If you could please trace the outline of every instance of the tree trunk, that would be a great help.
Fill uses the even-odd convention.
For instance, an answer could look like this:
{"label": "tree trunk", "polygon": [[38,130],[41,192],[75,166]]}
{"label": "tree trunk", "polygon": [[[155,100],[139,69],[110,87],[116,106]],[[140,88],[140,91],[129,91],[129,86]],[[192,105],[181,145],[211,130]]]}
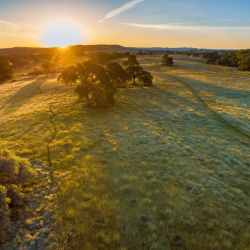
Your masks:
{"label": "tree trunk", "polygon": [[134,77],[133,81],[133,85],[135,85],[135,81],[136,77]]}
{"label": "tree trunk", "polygon": [[85,90],[85,95],[86,103],[89,107],[90,104],[90,101],[88,96],[88,92],[89,91]]}

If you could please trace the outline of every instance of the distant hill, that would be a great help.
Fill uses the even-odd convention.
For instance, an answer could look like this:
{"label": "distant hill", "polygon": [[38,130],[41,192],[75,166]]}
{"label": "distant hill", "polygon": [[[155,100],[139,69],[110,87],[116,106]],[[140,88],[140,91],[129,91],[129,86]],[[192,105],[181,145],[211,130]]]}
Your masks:
{"label": "distant hill", "polygon": [[[124,47],[120,45],[109,45],[101,44],[99,45],[76,45],[70,46],[68,47],[79,53],[87,51],[91,52],[96,51],[134,51],[132,50],[139,51],[157,51],[159,52],[168,50],[173,51],[195,51],[202,50],[197,48],[187,47],[176,48],[162,47]],[[47,48],[35,47],[16,47],[12,48],[8,48],[0,49],[0,55],[18,55],[37,54],[48,54],[56,52],[60,48],[56,47]],[[209,49],[202,49],[204,51],[212,51]],[[217,50],[215,51],[219,51],[221,50]],[[222,51],[226,51],[228,50],[224,50]]]}
{"label": "distant hill", "polygon": [[[44,54],[56,52],[59,48],[57,47],[46,48],[36,47],[16,47],[12,48],[6,48],[0,49],[0,55],[18,55],[37,54]],[[73,45],[75,46],[70,46],[68,47],[76,51],[103,51],[107,50],[112,51],[123,50],[128,50],[128,48],[118,45]]]}
{"label": "distant hill", "polygon": [[199,50],[198,48],[186,47],[175,48],[163,47],[131,47],[126,49],[134,50],[149,51],[164,51],[168,50],[173,51],[186,51],[195,50]]}

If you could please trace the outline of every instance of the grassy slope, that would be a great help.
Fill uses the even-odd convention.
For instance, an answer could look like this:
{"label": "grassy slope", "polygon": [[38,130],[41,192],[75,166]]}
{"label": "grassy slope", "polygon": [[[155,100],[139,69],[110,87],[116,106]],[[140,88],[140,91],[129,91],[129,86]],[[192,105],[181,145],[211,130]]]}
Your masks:
{"label": "grassy slope", "polygon": [[[0,104],[0,135],[3,140],[8,141],[8,146],[19,154],[34,159],[47,160],[47,144],[50,143],[51,160],[55,171],[63,172],[72,171],[71,179],[61,184],[57,198],[58,224],[58,249],[180,249],[180,245],[172,243],[176,234],[181,237],[181,249],[246,249],[250,248],[249,206],[250,202],[249,169],[249,141],[243,137],[239,138],[226,129],[222,123],[211,116],[210,111],[203,108],[195,95],[179,80],[187,82],[200,91],[201,96],[211,104],[212,108],[224,115],[228,119],[237,120],[244,129],[248,129],[249,111],[249,100],[246,96],[249,92],[249,74],[221,67],[201,64],[194,59],[176,57],[175,66],[171,68],[161,67],[160,56],[140,57],[141,65],[153,73],[155,86],[151,88],[137,87],[119,90],[116,97],[117,103],[114,109],[89,109],[76,102],[71,87],[62,85],[56,82],[55,75],[42,76],[0,86],[1,93]],[[150,219],[147,227],[138,220],[142,216],[146,216]],[[51,115],[56,128],[56,134],[50,120]],[[129,200],[136,200],[135,207]],[[170,75],[176,76],[174,80]]]}

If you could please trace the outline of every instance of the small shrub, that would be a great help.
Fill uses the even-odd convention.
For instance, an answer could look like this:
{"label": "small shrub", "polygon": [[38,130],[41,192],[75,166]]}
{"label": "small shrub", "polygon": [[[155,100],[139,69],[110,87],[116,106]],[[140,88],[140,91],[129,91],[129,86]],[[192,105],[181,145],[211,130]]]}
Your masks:
{"label": "small shrub", "polygon": [[10,66],[9,66],[7,62],[6,62],[0,58],[0,81],[8,80],[13,78],[13,71]]}
{"label": "small shrub", "polygon": [[36,68],[33,68],[35,69],[27,74],[32,75],[42,75],[43,73],[43,71]]}
{"label": "small shrub", "polygon": [[1,225],[0,232],[0,238],[4,240],[4,230],[8,227],[10,220],[11,210],[15,210],[21,208],[23,204],[23,200],[24,196],[21,185],[30,181],[36,176],[36,172],[30,167],[30,163],[26,160],[17,157],[9,151],[5,149],[1,148],[0,151],[0,221]]}

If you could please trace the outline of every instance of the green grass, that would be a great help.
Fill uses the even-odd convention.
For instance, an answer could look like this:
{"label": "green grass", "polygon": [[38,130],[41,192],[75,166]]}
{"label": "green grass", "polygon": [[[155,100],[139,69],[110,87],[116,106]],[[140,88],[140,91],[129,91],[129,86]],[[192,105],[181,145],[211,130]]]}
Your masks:
{"label": "green grass", "polygon": [[[150,88],[137,86],[118,90],[115,107],[111,109],[86,108],[80,103],[76,102],[72,87],[57,83],[55,75],[43,76],[9,84],[0,85],[1,90],[0,107],[0,135],[10,148],[20,155],[45,162],[47,161],[47,145],[55,135],[55,139],[50,144],[50,153],[54,171],[61,173],[71,172],[67,179],[61,181],[55,200],[56,220],[57,229],[55,233],[57,240],[54,249],[207,249],[250,249],[249,224],[250,187],[249,182],[250,171],[249,142],[247,138],[239,137],[226,129],[222,123],[211,115],[210,111],[203,108],[197,98],[179,79],[186,82],[198,90],[202,98],[207,101],[216,112],[221,112],[229,121],[241,118],[237,121],[243,129],[249,130],[249,100],[246,96],[249,90],[249,73],[234,71],[229,68],[202,64],[199,60],[174,55],[175,63],[173,67],[162,67],[160,63],[161,56],[139,57],[140,63],[154,75],[154,86]],[[51,114],[48,109],[51,105],[55,115],[53,122],[56,127],[56,135],[50,120]],[[141,215],[148,218],[146,225],[140,222]],[[223,89],[231,89],[225,97]],[[170,75],[174,75],[178,79],[173,79]],[[230,104],[225,104],[223,97]],[[235,112],[240,108],[242,112]]]}

